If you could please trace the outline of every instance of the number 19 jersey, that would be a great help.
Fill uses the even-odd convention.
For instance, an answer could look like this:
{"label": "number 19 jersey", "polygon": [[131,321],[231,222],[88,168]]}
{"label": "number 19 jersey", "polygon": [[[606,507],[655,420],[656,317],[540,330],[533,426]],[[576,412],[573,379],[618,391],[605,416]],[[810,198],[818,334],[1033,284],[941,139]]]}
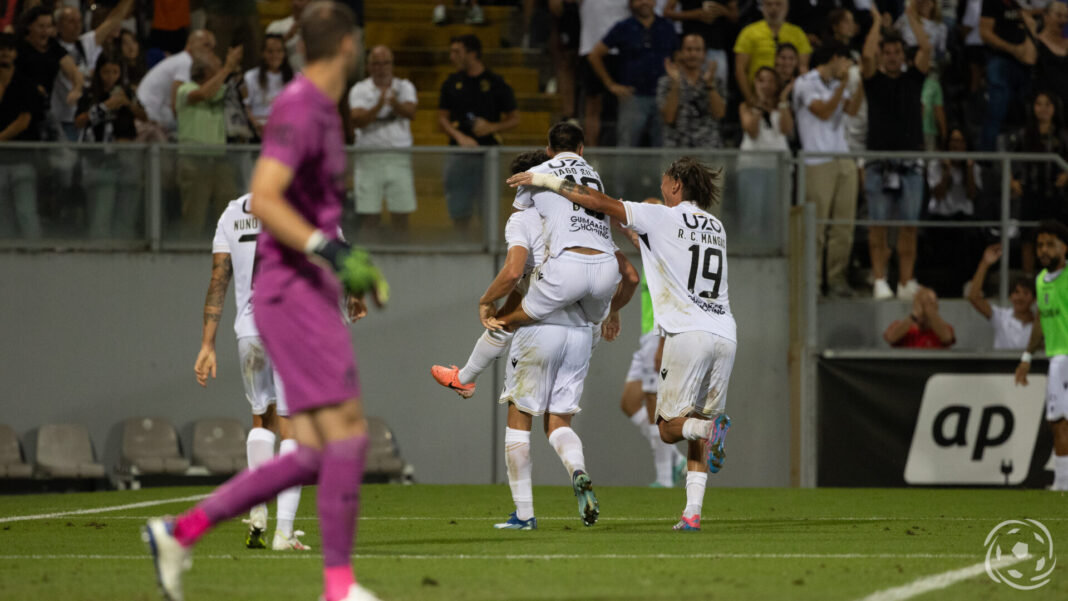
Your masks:
{"label": "number 19 jersey", "polygon": [[[583,247],[613,254],[616,248],[612,239],[609,219],[602,213],[587,210],[548,189],[525,186],[518,189],[513,206],[518,209],[535,208],[545,221],[545,232],[550,257],[557,257],[565,249],[571,247]],[[579,155],[571,152],[563,152],[529,171],[536,173],[550,173],[559,177],[603,192],[603,186],[598,173]]]}
{"label": "number 19 jersey", "polygon": [[736,324],[729,306],[725,229],[720,221],[691,202],[683,202],[673,207],[635,202],[624,202],[628,226],[639,235],[643,269],[650,291],[656,323],[665,332],[673,334],[690,331],[710,332],[736,343]]}
{"label": "number 19 jersey", "polygon": [[237,309],[237,315],[234,326],[236,336],[240,338],[258,335],[252,312],[251,291],[257,237],[261,230],[260,221],[249,212],[250,195],[246,194],[229,203],[219,219],[213,242],[213,253],[228,253],[231,257]]}

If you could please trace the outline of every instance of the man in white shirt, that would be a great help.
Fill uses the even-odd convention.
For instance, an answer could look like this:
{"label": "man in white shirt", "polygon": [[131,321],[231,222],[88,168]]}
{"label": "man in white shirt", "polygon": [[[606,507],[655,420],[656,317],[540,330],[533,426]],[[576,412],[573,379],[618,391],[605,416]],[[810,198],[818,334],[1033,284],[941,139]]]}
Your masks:
{"label": "man in white shirt", "polygon": [[986,248],[968,288],[967,297],[969,301],[977,311],[990,321],[993,331],[993,346],[994,350],[1009,349],[1026,349],[1030,338],[1035,318],[1032,308],[1035,301],[1035,279],[1024,277],[1015,280],[1010,295],[1011,308],[991,305],[984,297],[982,288],[988,269],[998,261],[1002,254],[1001,244],[993,244]]}
{"label": "man in white shirt", "polygon": [[[57,39],[59,45],[65,49],[83,75],[85,84],[91,81],[96,62],[105,44],[117,35],[124,19],[134,4],[133,0],[123,0],[109,12],[105,20],[94,30],[83,33],[82,14],[78,8],[67,6],[56,11]],[[76,107],[67,104],[66,99],[73,85],[68,77],[61,71],[57,75],[52,91],[51,102],[51,115],[57,121],[64,136],[70,141],[77,141],[80,131],[73,125]]]}
{"label": "man in white shirt", "polygon": [[[793,103],[797,126],[803,149],[808,152],[824,152],[847,153],[849,149],[845,135],[845,115],[855,115],[864,97],[859,79],[846,81],[852,64],[848,47],[832,44],[818,47],[811,58],[811,70],[794,80]],[[839,220],[852,222],[855,218],[858,181],[856,164],[850,157],[806,157],[806,200],[816,205],[817,218],[821,220]],[[853,239],[853,224],[818,225],[817,256],[821,260],[826,245],[826,283],[832,295],[851,296],[852,292],[847,282],[846,272]]]}
{"label": "man in white shirt", "polygon": [[285,18],[273,21],[266,27],[266,33],[282,35],[285,42],[289,62],[295,72],[301,71],[305,63],[300,43],[300,15],[310,0],[291,0],[292,14]]}
{"label": "man in white shirt", "polygon": [[[416,89],[410,80],[393,77],[393,55],[388,47],[379,45],[372,49],[368,58],[370,76],[354,85],[349,92],[349,103],[358,148],[410,148],[413,142],[409,121],[415,116],[418,101]],[[397,231],[407,231],[409,214],[416,210],[416,200],[410,153],[374,151],[357,154],[355,174],[356,208],[361,228],[376,228],[380,223],[383,197],[390,214],[390,225]]]}
{"label": "man in white shirt", "polygon": [[178,87],[191,80],[191,69],[193,62],[193,55],[200,55],[215,52],[215,36],[208,30],[195,30],[189,34],[185,50],[163,60],[147,72],[137,89],[137,97],[150,120],[156,123],[169,133],[173,133],[177,126],[174,110],[174,102]]}

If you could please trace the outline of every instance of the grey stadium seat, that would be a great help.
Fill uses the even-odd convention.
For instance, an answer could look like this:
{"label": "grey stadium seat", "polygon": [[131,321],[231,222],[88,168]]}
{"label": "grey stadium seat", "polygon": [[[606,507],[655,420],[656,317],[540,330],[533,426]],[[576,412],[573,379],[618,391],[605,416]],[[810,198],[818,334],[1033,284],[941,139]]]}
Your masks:
{"label": "grey stadium seat", "polygon": [[13,430],[5,424],[0,424],[0,478],[29,478],[32,474],[32,466],[23,461],[20,444],[17,436]]}
{"label": "grey stadium seat", "polygon": [[198,420],[194,425],[192,454],[194,463],[205,467],[214,474],[232,474],[247,468],[246,433],[242,424],[239,420],[227,418],[209,418]]}
{"label": "grey stadium seat", "polygon": [[404,470],[405,464],[401,456],[393,434],[382,418],[372,417],[367,417],[368,425],[369,444],[365,472],[371,474],[378,474],[387,476],[391,479],[399,478]]}
{"label": "grey stadium seat", "polygon": [[42,426],[39,430],[37,441],[37,465],[43,475],[60,478],[99,478],[105,475],[105,467],[94,461],[92,444],[87,428],[81,424],[50,424]]}
{"label": "grey stadium seat", "polygon": [[184,474],[191,463],[180,454],[177,432],[168,420],[159,417],[129,418],[123,422],[122,435],[122,460],[125,468],[132,473],[147,474]]}

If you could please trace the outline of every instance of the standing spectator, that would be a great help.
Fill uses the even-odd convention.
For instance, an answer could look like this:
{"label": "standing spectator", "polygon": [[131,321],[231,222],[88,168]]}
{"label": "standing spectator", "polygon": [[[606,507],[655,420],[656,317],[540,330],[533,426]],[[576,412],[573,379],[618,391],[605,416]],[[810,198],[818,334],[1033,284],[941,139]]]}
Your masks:
{"label": "standing spectator", "polygon": [[[18,46],[15,35],[10,33],[0,33],[0,142],[15,140],[33,140],[37,137],[31,128],[33,112],[37,110],[41,100],[31,79],[22,72],[17,60]],[[36,173],[32,164],[17,162],[17,155],[5,151],[0,162],[0,237],[7,238],[20,234],[26,239],[36,239],[42,237],[37,204]]]}
{"label": "standing spectator", "polygon": [[1020,277],[1014,281],[1010,295],[1011,308],[992,305],[983,297],[983,285],[987,272],[1002,256],[1001,244],[994,244],[986,248],[970,283],[967,298],[974,308],[990,322],[993,329],[993,348],[997,350],[1014,349],[1026,349],[1031,335],[1035,317],[1032,307],[1036,299],[1034,278]]}
{"label": "standing spectator", "polygon": [[[605,37],[597,43],[589,55],[590,64],[607,89],[617,97],[619,104],[617,123],[617,145],[624,147],[640,146],[643,137],[647,137],[649,146],[658,147],[662,145],[661,119],[657,107],[657,82],[664,73],[664,61],[671,58],[677,46],[677,36],[671,22],[654,14],[654,0],[630,0],[632,16],[615,24]],[[619,50],[616,79],[608,72],[603,57],[613,50]]]}
{"label": "standing spectator", "polygon": [[785,91],[787,96],[791,95],[794,82],[800,74],[800,56],[796,48],[793,44],[787,42],[780,45],[776,52],[774,66],[774,70],[784,91]]}
{"label": "standing spectator", "polygon": [[122,72],[121,81],[123,86],[136,91],[147,70],[145,56],[136,35],[129,30],[123,29],[120,34],[118,46],[121,54],[121,62]]}
{"label": "standing spectator", "polygon": [[[217,53],[227,52],[230,48],[239,47],[253,49],[261,47],[261,28],[256,6],[256,0],[201,0],[206,14],[206,28],[217,37]],[[243,72],[255,67],[256,58],[254,53],[250,51],[245,56],[241,66]]]}
{"label": "standing spectator", "polygon": [[1068,40],[1065,36],[1065,32],[1068,27],[1068,3],[1058,0],[1050,3],[1044,12],[1043,27],[1040,33],[1036,30],[1034,19],[1025,14],[1025,21],[1038,41],[1037,47],[1038,51],[1034,74],[1035,81],[1039,86],[1052,92],[1064,102],[1068,100]]}
{"label": "standing spectator", "polygon": [[734,45],[735,59],[735,76],[744,100],[750,104],[754,102],[752,87],[752,78],[761,66],[774,66],[777,48],[784,43],[791,43],[798,52],[800,72],[807,72],[812,48],[807,36],[802,29],[786,21],[788,9],[787,0],[764,0],[762,8],[764,19],[751,24],[742,29]]}
{"label": "standing spectator", "polygon": [[[847,153],[848,147],[845,136],[844,117],[856,113],[864,97],[863,86],[846,84],[851,62],[848,48],[837,43],[817,48],[812,57],[813,68],[794,82],[793,105],[803,149],[808,152]],[[805,164],[806,200],[816,205],[817,219],[853,222],[856,212],[857,186],[857,169],[854,161],[846,157],[809,157]],[[853,296],[846,277],[854,230],[852,223],[840,223],[832,225],[819,225],[816,255],[821,265],[826,247],[826,283],[831,294],[838,296]]]}
{"label": "standing spectator", "polygon": [[196,30],[190,34],[184,51],[169,57],[156,65],[146,73],[137,89],[138,100],[144,108],[149,120],[155,123],[169,133],[174,131],[176,127],[174,111],[174,96],[179,86],[190,81],[190,73],[193,61],[193,55],[199,55],[215,52],[215,38],[211,32],[204,30]]}
{"label": "standing spectator", "polygon": [[829,24],[829,15],[833,10],[842,5],[841,0],[788,0],[787,5],[791,23],[796,25],[805,32],[808,40],[813,47],[821,45],[821,40]]}
{"label": "standing spectator", "polygon": [[264,39],[264,43],[260,58],[260,63],[256,68],[245,72],[242,92],[248,116],[255,129],[256,136],[261,138],[273,101],[287,83],[293,79],[294,73],[289,63],[283,37],[277,34],[267,34]]}
{"label": "standing spectator", "polygon": [[[626,18],[629,13],[627,6],[629,0],[583,0],[580,5],[580,39],[579,46],[581,83],[584,109],[584,118],[583,127],[586,133],[586,146],[591,147],[599,144],[601,132],[601,121],[606,90],[602,80],[593,69],[589,56],[595,47],[608,32],[614,24]],[[615,55],[608,54],[601,57],[607,73],[615,73]]]}
{"label": "standing spectator", "polygon": [[947,126],[944,104],[943,90],[938,75],[938,69],[932,65],[922,87],[921,94],[924,146],[925,151],[934,151],[946,140]]}
{"label": "standing spectator", "polygon": [[[927,35],[932,51],[933,58],[940,59],[945,55],[948,35],[948,29],[942,18],[941,6],[937,0],[911,0],[910,4],[915,4],[922,28]],[[908,16],[908,10],[896,20],[894,27],[898,31],[910,54],[918,49],[919,43]]]}
{"label": "standing spectator", "polygon": [[855,47],[858,30],[858,26],[852,12],[845,8],[836,8],[831,10],[827,17],[827,24],[829,29],[827,39],[832,42],[847,45],[854,55],[854,59],[859,59],[859,48]]}
{"label": "standing spectator", "polygon": [[[88,233],[91,238],[127,238],[135,235],[137,221],[140,214],[140,183],[142,179],[139,156],[129,151],[92,150],[83,154],[83,183],[87,190],[88,220]],[[80,100],[75,122],[78,127],[81,141],[99,143],[130,142],[136,140],[135,113],[141,111],[136,102],[133,90],[122,85],[122,56],[111,50],[100,54],[94,68],[90,87]]]}
{"label": "standing spectator", "polygon": [[885,341],[895,348],[934,349],[943,349],[951,346],[956,342],[953,328],[941,316],[938,309],[938,298],[934,291],[928,288],[919,287],[914,295],[910,314],[907,318],[895,321],[888,326],[883,335]]}
{"label": "standing spectator", "polygon": [[[930,161],[927,167],[927,179],[930,190],[930,198],[928,206],[928,214],[953,220],[969,219],[973,217],[975,212],[975,203],[982,189],[981,169],[972,159],[964,160],[955,160],[944,159]],[[964,132],[959,128],[954,128],[949,135],[946,150],[950,152],[965,152],[969,150]]]}
{"label": "standing spectator", "polygon": [[180,153],[178,168],[183,236],[196,237],[203,234],[224,205],[237,196],[234,171],[225,156],[226,130],[225,99],[227,78],[241,65],[242,49],[238,47],[228,50],[226,62],[223,66],[213,53],[195,56],[191,72],[191,81],[183,83],[178,90],[176,98],[176,113],[178,125],[178,143],[190,146],[205,146],[201,149],[183,149]]}
{"label": "standing spectator", "polygon": [[153,11],[148,43],[150,48],[157,49],[167,56],[179,53],[186,49],[191,22],[190,5],[189,0],[153,0]]}
{"label": "standing spectator", "polygon": [[698,34],[688,34],[683,38],[677,64],[666,58],[664,65],[667,74],[660,78],[657,87],[656,102],[664,122],[663,139],[665,147],[682,148],[721,148],[722,144],[718,123],[726,114],[726,102],[717,87],[715,62],[706,66],[702,74],[702,65],[705,58],[704,39]]}
{"label": "standing spectator", "polygon": [[[82,14],[77,8],[67,6],[57,11],[58,44],[68,53],[82,74],[84,82],[88,82],[91,78],[96,61],[104,48],[111,45],[115,36],[119,32],[123,20],[133,7],[134,0],[123,0],[108,12],[107,18],[94,30],[82,33],[83,27]],[[66,102],[66,98],[72,89],[73,81],[61,72],[57,77],[51,96],[51,116],[58,122],[60,132],[68,142],[78,140],[81,132],[74,124],[75,108]]]}
{"label": "standing spectator", "polygon": [[371,50],[368,59],[370,77],[354,85],[348,95],[352,121],[355,128],[357,147],[383,149],[382,151],[359,153],[357,157],[355,174],[356,210],[360,218],[360,228],[376,228],[380,222],[383,197],[389,210],[391,227],[397,231],[407,231],[408,216],[416,210],[416,199],[410,153],[406,151],[390,152],[383,150],[389,148],[408,149],[414,144],[409,123],[416,113],[418,100],[416,88],[409,80],[393,77],[393,54],[387,46],[377,46]]}
{"label": "standing spectator", "polygon": [[284,39],[289,62],[294,71],[298,72],[303,69],[304,61],[303,52],[301,48],[300,27],[300,16],[310,0],[291,0],[291,15],[282,19],[273,21],[266,27],[266,33],[281,35]]}
{"label": "standing spectator", "polygon": [[703,64],[716,64],[715,76],[717,89],[725,91],[728,89],[728,68],[729,64],[728,51],[733,47],[739,15],[738,0],[667,0],[664,12],[664,17],[682,22],[683,36],[697,34],[705,41],[706,53]]}
{"label": "standing spectator", "polygon": [[[520,119],[513,90],[502,77],[485,67],[481,54],[481,42],[476,36],[468,34],[454,38],[450,45],[450,58],[457,70],[444,81],[440,92],[438,118],[439,127],[449,136],[449,145],[467,148],[500,144],[499,133],[517,127]],[[444,170],[444,183],[448,212],[457,228],[466,229],[475,210],[483,202],[483,158],[482,154],[449,153]]]}
{"label": "standing spectator", "polygon": [[740,146],[742,153],[737,159],[738,187],[737,201],[740,232],[747,237],[758,237],[763,232],[771,239],[778,239],[776,231],[767,231],[780,223],[774,210],[780,205],[772,200],[779,198],[779,162],[772,156],[748,155],[745,151],[789,151],[789,139],[793,134],[794,123],[788,99],[788,90],[779,90],[778,79],[774,70],[768,67],[762,67],[757,71],[754,81],[755,105],[744,102],[739,106],[739,117],[743,132],[743,139]]}
{"label": "standing spectator", "polygon": [[[912,2],[905,12],[920,45],[912,65],[906,64],[903,40],[896,37],[882,38],[879,28],[873,28],[865,43],[862,65],[862,73],[868,106],[868,128],[867,149],[878,151],[922,151],[924,147],[921,96],[933,49],[920,22],[917,4]],[[923,164],[918,160],[877,160],[866,162],[864,187],[870,219],[878,221],[894,220],[915,221],[921,216],[924,188]],[[897,245],[899,284],[897,290],[897,298],[909,300],[920,287],[914,278],[917,241],[917,227],[898,227]],[[885,226],[871,226],[868,237],[873,279],[873,298],[878,299],[892,298],[893,294],[887,282],[887,270],[891,254]]]}
{"label": "standing spectator", "polygon": [[21,22],[22,40],[17,53],[17,70],[29,77],[33,88],[37,91],[35,106],[30,127],[35,139],[54,140],[59,135],[54,125],[47,120],[52,90],[58,74],[62,72],[72,84],[63,101],[66,106],[76,106],[84,84],[84,77],[74,60],[53,38],[54,30],[52,16],[43,6],[37,6],[24,13]]}
{"label": "standing spectator", "polygon": [[[1021,199],[1021,217],[1027,221],[1053,219],[1063,222],[1068,221],[1068,175],[1051,162],[1017,162],[1011,186],[1013,196]],[[1043,91],[1036,94],[1031,106],[1026,126],[1011,139],[1010,146],[1014,152],[1052,153],[1068,159],[1068,133],[1064,128],[1063,104],[1052,93]],[[1023,269],[1029,273],[1034,273],[1035,247],[1030,234],[1023,240],[1021,252]]]}
{"label": "standing spectator", "polygon": [[983,0],[983,4],[979,26],[981,40],[992,50],[986,63],[987,107],[980,142],[980,151],[995,151],[1003,123],[1014,100],[1026,99],[1031,93],[1030,66],[1036,63],[1037,51],[1027,31],[1020,7],[1012,0]]}
{"label": "standing spectator", "polygon": [[986,51],[983,40],[980,34],[980,23],[984,0],[966,0],[965,9],[960,21],[960,25],[964,36],[964,54],[963,59],[965,63],[969,94],[976,95],[980,90],[984,75],[984,65],[986,61]]}
{"label": "standing spectator", "polygon": [[549,0],[549,7],[551,16],[549,48],[553,61],[554,79],[558,96],[561,102],[562,120],[573,120],[576,115],[575,69],[580,36],[579,0]]}

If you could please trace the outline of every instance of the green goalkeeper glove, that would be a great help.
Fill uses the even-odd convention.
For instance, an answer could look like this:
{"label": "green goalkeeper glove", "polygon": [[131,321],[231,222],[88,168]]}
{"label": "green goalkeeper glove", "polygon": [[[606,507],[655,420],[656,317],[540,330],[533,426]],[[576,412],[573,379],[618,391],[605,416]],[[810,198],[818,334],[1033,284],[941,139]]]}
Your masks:
{"label": "green goalkeeper glove", "polygon": [[354,248],[342,241],[334,239],[327,239],[318,229],[307,242],[306,247],[308,254],[320,259],[332,268],[348,293],[359,298],[370,292],[377,306],[381,306],[388,302],[390,291],[389,284],[379,270],[373,263],[369,252],[362,248]]}

